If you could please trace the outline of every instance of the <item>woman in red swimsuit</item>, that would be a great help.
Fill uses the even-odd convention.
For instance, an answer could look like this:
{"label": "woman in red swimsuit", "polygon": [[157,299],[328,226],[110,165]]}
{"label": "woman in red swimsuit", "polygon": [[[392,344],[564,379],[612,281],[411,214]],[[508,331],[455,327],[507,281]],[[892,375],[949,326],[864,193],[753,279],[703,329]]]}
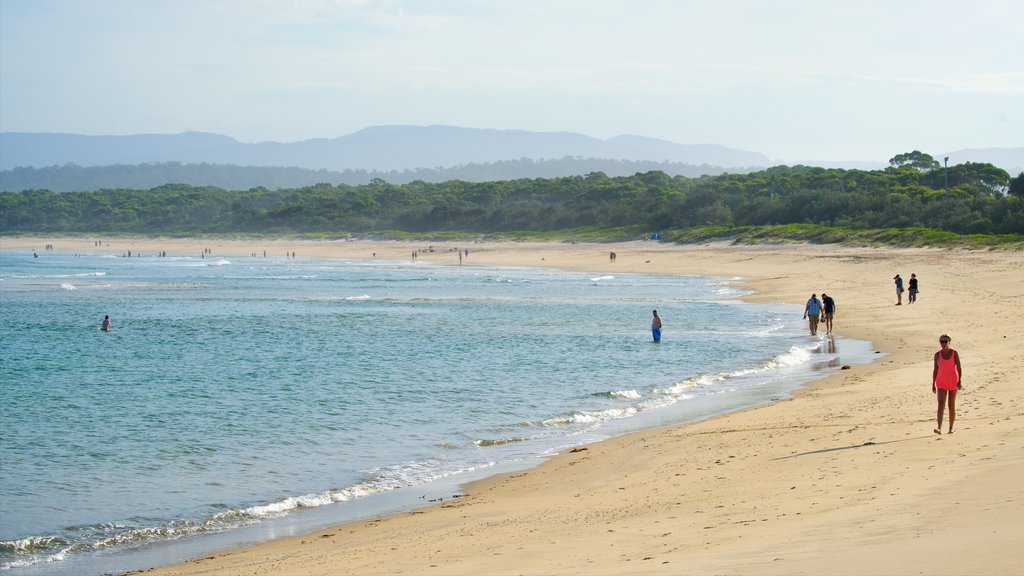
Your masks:
{"label": "woman in red swimsuit", "polygon": [[962,372],[960,360],[957,351],[949,347],[950,339],[948,335],[942,334],[939,340],[942,349],[934,354],[934,362],[932,392],[936,394],[938,403],[937,412],[937,426],[933,432],[937,434],[941,434],[942,423],[943,419],[944,405],[948,403],[949,413],[949,424],[948,433],[952,435],[955,416],[955,401],[957,392],[961,387],[961,380]]}

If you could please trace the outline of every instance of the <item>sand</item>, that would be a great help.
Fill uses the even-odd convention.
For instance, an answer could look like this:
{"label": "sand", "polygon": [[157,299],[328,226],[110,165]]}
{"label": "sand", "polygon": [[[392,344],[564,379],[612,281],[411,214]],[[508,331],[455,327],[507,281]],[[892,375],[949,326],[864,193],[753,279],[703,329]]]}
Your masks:
{"label": "sand", "polygon": [[[146,572],[159,575],[526,574],[866,574],[987,575],[1024,574],[1024,364],[1020,350],[1024,301],[1024,252],[861,248],[801,244],[746,247],[725,245],[675,246],[646,242],[611,244],[466,243],[438,243],[420,258],[459,265],[453,247],[470,249],[464,264],[545,266],[600,272],[737,275],[754,291],[746,300],[803,304],[811,293],[829,292],[837,300],[836,333],[873,342],[882,355],[873,363],[838,371],[787,399],[695,423],[635,433],[562,454],[533,469],[497,476],[466,486],[468,496],[418,510],[351,523]],[[217,255],[281,255],[405,259],[429,242],[353,242],[115,239],[104,250],[198,255],[205,246]],[[959,393],[955,434],[934,435],[936,401],[931,389],[932,360],[940,333],[948,333],[963,362],[963,390]],[[0,247],[56,245],[58,249],[94,251],[92,240],[2,238]],[[895,306],[894,274],[922,279],[918,303]]]}

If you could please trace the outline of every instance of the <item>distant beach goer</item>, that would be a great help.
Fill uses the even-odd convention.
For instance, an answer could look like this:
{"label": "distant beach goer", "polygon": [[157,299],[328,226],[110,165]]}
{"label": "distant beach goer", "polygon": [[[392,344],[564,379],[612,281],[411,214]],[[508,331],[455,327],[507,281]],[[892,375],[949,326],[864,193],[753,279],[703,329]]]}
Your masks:
{"label": "distant beach goer", "polygon": [[961,381],[962,371],[960,359],[957,351],[949,346],[951,339],[948,335],[942,334],[939,339],[941,348],[934,356],[934,361],[932,391],[937,395],[937,427],[933,430],[935,434],[941,434],[944,406],[948,404],[949,414],[949,422],[948,433],[952,435],[955,418],[955,401],[957,393],[962,387]]}
{"label": "distant beach goer", "polygon": [[908,304],[916,303],[916,299],[918,291],[918,280],[916,274],[912,273],[911,277],[908,282]]}
{"label": "distant beach goer", "polygon": [[803,317],[809,321],[810,335],[816,335],[820,315],[822,310],[821,303],[816,294],[812,294],[811,298],[807,302]]}
{"label": "distant beach goer", "polygon": [[662,321],[659,315],[657,310],[653,310],[653,317],[651,327],[653,339],[654,342],[660,342],[661,338],[662,326]]}
{"label": "distant beach goer", "polygon": [[822,315],[824,319],[826,328],[826,334],[831,334],[833,325],[833,319],[835,311],[835,303],[834,299],[823,292],[822,295],[822,304],[823,308]]}
{"label": "distant beach goer", "polygon": [[101,330],[104,331],[109,332],[111,329],[111,323],[109,315],[105,315],[105,317],[103,321],[101,326]]}
{"label": "distant beach goer", "polygon": [[894,278],[898,300],[897,305],[902,305],[902,295],[904,290],[903,280],[898,273]]}

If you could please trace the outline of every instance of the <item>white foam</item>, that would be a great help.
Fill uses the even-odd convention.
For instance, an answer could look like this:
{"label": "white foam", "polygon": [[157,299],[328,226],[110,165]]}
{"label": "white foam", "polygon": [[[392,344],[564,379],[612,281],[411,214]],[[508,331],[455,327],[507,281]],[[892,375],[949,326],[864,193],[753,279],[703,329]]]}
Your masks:
{"label": "white foam", "polygon": [[184,266],[186,267],[197,267],[216,266],[231,265],[231,262],[225,259],[221,258],[216,260],[197,260],[193,259]]}
{"label": "white foam", "polygon": [[0,570],[5,570],[17,568],[23,568],[39,564],[60,562],[66,559],[67,553],[66,549],[54,554],[21,559],[1,564],[0,565]]}
{"label": "white foam", "polygon": [[487,439],[482,439],[474,440],[473,443],[477,446],[481,447],[500,446],[512,443],[530,441],[533,437],[526,436],[528,437],[513,437],[493,439],[489,440]]}
{"label": "white foam", "polygon": [[614,398],[633,399],[638,399],[643,396],[636,390],[624,390],[622,391],[613,391],[609,394]]}
{"label": "white foam", "polygon": [[768,368],[787,367],[798,366],[806,363],[810,360],[811,350],[804,347],[796,346],[792,346],[789,351],[773,358],[767,365]]}
{"label": "white foam", "polygon": [[638,412],[637,408],[631,406],[626,407],[612,408],[596,411],[577,411],[568,416],[561,416],[549,419],[543,421],[543,424],[549,426],[564,426],[574,424],[595,424],[608,421],[631,417]]}
{"label": "white foam", "polygon": [[64,274],[13,274],[8,277],[14,279],[48,279],[69,278],[92,277],[105,276],[107,272],[90,272],[86,273]]}

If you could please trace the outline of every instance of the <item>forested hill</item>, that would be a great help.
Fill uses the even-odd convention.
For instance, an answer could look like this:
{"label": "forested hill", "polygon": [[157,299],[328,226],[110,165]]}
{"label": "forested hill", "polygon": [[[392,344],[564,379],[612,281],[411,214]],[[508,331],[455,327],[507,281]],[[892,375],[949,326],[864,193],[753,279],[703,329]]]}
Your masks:
{"label": "forested hill", "polygon": [[147,134],[104,136],[68,134],[0,132],[0,169],[76,164],[82,166],[176,162],[264,166],[292,166],[317,170],[371,170],[386,171],[495,162],[519,159],[554,159],[571,157],[666,161],[696,165],[707,164],[729,168],[772,165],[763,154],[711,144],[682,144],[659,139],[625,135],[602,139],[571,132],[536,132],[521,130],[476,129],[451,126],[375,126],[335,138],[319,138],[296,142],[241,143],[225,135],[194,132],[178,134]]}
{"label": "forested hill", "polygon": [[[442,182],[448,180],[480,182],[529,178],[551,178],[602,172],[610,176],[623,176],[657,170],[673,176],[695,177],[726,173],[725,168],[715,166],[653,161],[566,157],[561,159],[539,160],[523,159],[471,164],[441,168],[421,168],[413,170],[356,170],[332,171],[293,167],[246,166],[201,163],[197,164],[183,164],[178,162],[148,163],[138,165],[82,166],[71,164],[39,168],[23,167],[0,171],[0,190],[13,191],[45,189],[57,192],[74,192],[121,188],[148,189],[171,183],[218,187],[227,190],[245,190],[257,187],[272,189],[305,187],[320,183],[358,185],[381,179],[393,184],[405,184],[419,180],[427,182]],[[729,172],[748,172],[754,169],[733,168]]]}
{"label": "forested hill", "polygon": [[886,170],[870,171],[803,167],[778,167],[752,173],[687,178],[656,171],[615,178],[599,172],[582,176],[473,183],[456,180],[434,183],[419,181],[397,186],[378,179],[362,186],[321,184],[293,189],[230,191],[210,186],[168,185],[146,190],[123,189],[60,194],[50,191],[0,192],[0,232],[5,234],[40,233],[179,235],[248,233],[336,235],[404,231],[415,234],[440,232],[481,233],[627,228],[662,232],[700,226],[757,226],[787,224],[810,224],[857,229],[923,227],[963,234],[1024,234],[1024,174],[1012,178],[1003,170],[989,164],[965,163],[943,169],[932,157],[916,152],[894,157]]}

